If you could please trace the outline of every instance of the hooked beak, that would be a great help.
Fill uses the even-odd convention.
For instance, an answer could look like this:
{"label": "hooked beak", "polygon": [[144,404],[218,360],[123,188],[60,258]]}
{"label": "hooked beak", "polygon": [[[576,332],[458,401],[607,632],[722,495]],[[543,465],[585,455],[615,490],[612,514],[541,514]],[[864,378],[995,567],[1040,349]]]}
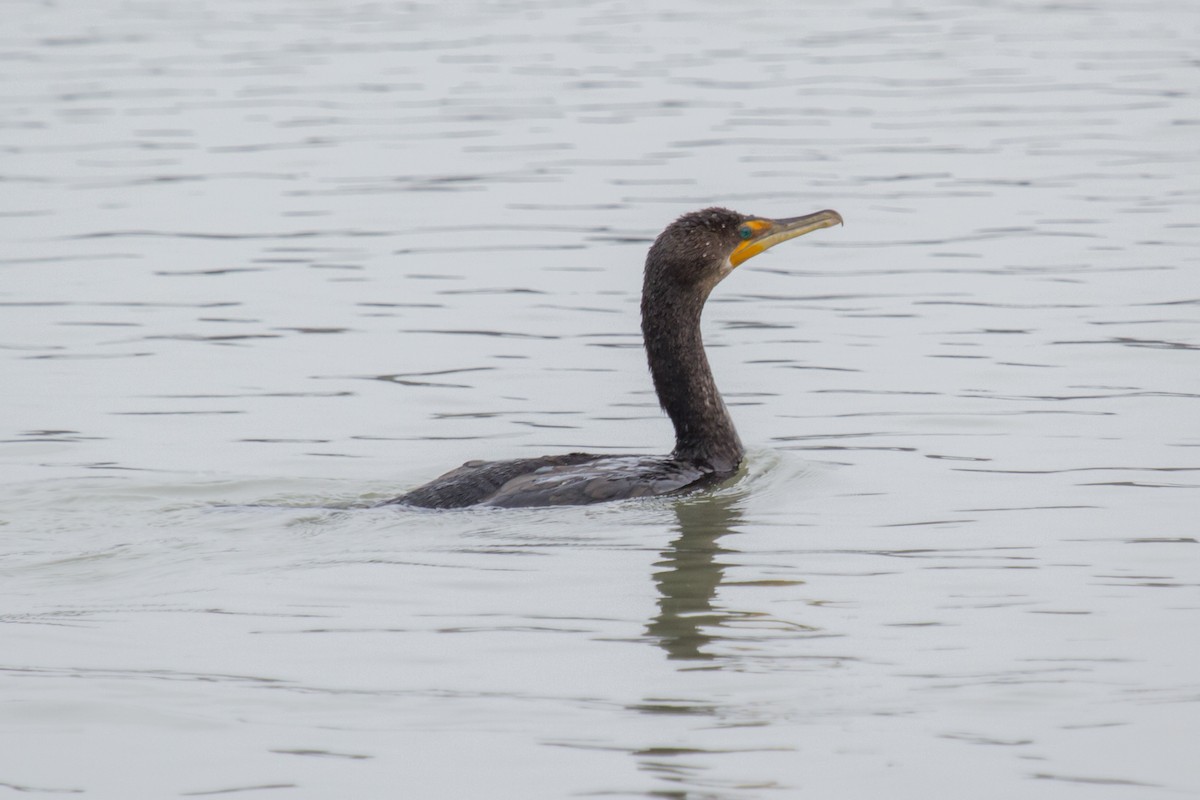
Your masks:
{"label": "hooked beak", "polygon": [[752,232],[751,236],[738,244],[729,257],[731,265],[735,267],[752,257],[782,242],[820,229],[843,224],[842,217],[834,210],[823,210],[804,216],[780,220],[762,219],[751,219],[745,224]]}

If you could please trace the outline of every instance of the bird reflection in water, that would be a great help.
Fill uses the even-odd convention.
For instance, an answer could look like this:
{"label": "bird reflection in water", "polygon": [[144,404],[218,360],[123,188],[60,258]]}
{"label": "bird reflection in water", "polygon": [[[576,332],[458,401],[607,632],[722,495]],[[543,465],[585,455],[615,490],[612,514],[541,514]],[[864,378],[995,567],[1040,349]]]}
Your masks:
{"label": "bird reflection in water", "polygon": [[653,576],[659,592],[658,615],[647,625],[647,632],[667,653],[669,658],[681,660],[710,660],[716,657],[702,649],[719,635],[710,632],[734,615],[714,607],[714,598],[726,565],[718,559],[726,551],[718,544],[721,537],[736,530],[742,521],[741,498],[730,493],[719,492],[707,495],[694,495],[675,503],[678,534],[656,565],[663,568]]}

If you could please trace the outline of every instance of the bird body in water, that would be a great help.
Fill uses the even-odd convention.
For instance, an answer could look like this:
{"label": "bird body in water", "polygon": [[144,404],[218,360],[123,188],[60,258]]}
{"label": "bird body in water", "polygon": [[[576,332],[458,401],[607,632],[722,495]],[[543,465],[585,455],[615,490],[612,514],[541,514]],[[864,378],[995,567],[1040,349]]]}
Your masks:
{"label": "bird body in water", "polygon": [[661,406],[675,426],[676,448],[666,456],[618,456],[576,453],[502,461],[472,461],[385,503],[440,509],[472,506],[523,507],[588,504],[618,499],[675,494],[719,483],[736,473],[744,454],[743,446],[711,373],[701,337],[700,321],[703,307],[712,289],[741,263],[780,242],[843,222],[838,212],[827,210],[795,218],[776,220],[742,214],[723,208],[710,208],[683,215],[662,232],[651,247],[646,260],[641,307],[643,339],[653,382]]}

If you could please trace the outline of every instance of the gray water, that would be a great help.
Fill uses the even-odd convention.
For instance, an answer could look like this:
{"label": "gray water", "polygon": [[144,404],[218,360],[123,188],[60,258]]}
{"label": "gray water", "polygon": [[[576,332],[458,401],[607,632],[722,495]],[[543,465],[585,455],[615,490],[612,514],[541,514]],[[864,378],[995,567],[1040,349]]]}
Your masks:
{"label": "gray water", "polygon": [[[651,3],[13,2],[0,32],[0,795],[129,798],[220,796],[323,798],[1170,798],[1200,795],[1200,226],[1200,9],[1191,0],[801,4]],[[645,247],[675,215],[714,203],[777,218],[836,207],[847,223],[783,245],[743,266],[715,292],[704,321],[711,361],[751,455],[737,482],[701,496],[549,510],[438,513],[367,508],[466,460],[565,452],[666,452],[672,441],[644,370],[636,314]]]}

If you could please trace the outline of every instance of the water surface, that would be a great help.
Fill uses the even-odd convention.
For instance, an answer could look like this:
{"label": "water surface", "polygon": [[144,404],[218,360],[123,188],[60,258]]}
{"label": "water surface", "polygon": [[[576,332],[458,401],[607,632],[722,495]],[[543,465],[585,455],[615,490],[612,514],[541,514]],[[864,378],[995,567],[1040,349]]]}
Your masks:
{"label": "water surface", "polygon": [[[137,798],[212,796],[771,798],[801,797],[1152,798],[1200,793],[1194,743],[1200,735],[1200,549],[1200,271],[1197,53],[1200,13],[1187,2],[844,4],[834,13],[703,3],[195,4],[20,4],[0,37],[0,361],[2,793]],[[636,320],[641,263],[650,240],[677,214],[714,203],[778,218],[834,207],[848,220],[749,262],[716,291],[705,316],[710,358],[751,454],[738,482],[705,495],[572,509],[438,513],[367,508],[466,460],[570,451],[663,452],[672,444],[644,369]]]}

